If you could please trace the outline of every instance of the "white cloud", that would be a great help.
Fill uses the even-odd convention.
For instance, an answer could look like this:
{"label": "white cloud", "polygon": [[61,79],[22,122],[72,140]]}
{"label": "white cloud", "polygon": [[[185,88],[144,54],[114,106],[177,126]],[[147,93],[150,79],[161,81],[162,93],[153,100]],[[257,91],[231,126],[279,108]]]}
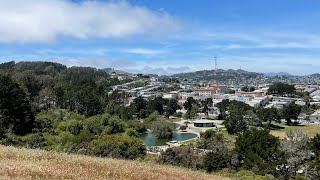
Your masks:
{"label": "white cloud", "polygon": [[135,54],[144,55],[157,55],[167,53],[167,51],[165,50],[152,49],[142,48],[133,48],[131,49],[125,49],[124,52]]}
{"label": "white cloud", "polygon": [[170,75],[178,73],[187,72],[191,71],[189,66],[175,67],[155,67],[145,66],[142,68],[136,68],[124,69],[120,69],[122,70],[133,73],[153,74],[162,75]]}
{"label": "white cloud", "polygon": [[119,60],[101,59],[93,59],[95,58],[90,59],[84,58],[80,59],[74,58],[67,58],[63,59],[58,59],[53,61],[61,63],[69,67],[73,66],[77,66],[94,67],[99,69],[110,68],[114,68],[119,69],[127,66],[136,67],[136,63],[133,61],[123,60]]}
{"label": "white cloud", "polygon": [[[242,31],[236,33],[232,31],[218,32],[220,31],[214,32],[215,31],[209,32],[198,33],[187,37],[195,41],[201,41],[207,44],[203,49],[320,49],[320,41],[319,34],[311,34],[305,33],[280,30],[275,32],[266,31],[262,30],[249,30],[241,32]],[[178,36],[177,39],[181,39],[183,38]]]}
{"label": "white cloud", "polygon": [[44,56],[57,55],[66,54],[71,55],[69,54],[83,55],[87,56],[88,55],[102,56],[106,54],[106,53],[110,51],[109,49],[103,48],[85,48],[87,49],[81,48],[63,48],[61,49],[41,49],[36,51],[37,54]]}
{"label": "white cloud", "polygon": [[123,1],[119,2],[105,2],[91,1],[87,0],[81,3],[77,3],[67,0],[9,0],[0,0],[0,41],[10,43],[10,42],[31,43],[45,43],[54,41],[61,36],[64,36],[83,39],[92,38],[125,38],[134,35],[155,35],[164,34],[176,31],[180,29],[181,22],[162,11],[153,11],[143,7],[135,6]]}

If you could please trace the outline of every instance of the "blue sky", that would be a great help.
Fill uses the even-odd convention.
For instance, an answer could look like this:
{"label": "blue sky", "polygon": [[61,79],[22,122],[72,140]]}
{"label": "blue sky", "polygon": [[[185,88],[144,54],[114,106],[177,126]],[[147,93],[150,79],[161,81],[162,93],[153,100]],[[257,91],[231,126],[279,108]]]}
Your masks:
{"label": "blue sky", "polygon": [[204,0],[200,1],[190,0],[151,0],[106,1],[36,0],[13,0],[1,2],[0,13],[0,61],[4,62],[12,60],[21,61],[34,61],[41,60],[58,62],[71,66],[91,66],[99,68],[111,67],[131,72],[169,74],[214,68],[213,57],[218,56],[218,68],[229,69],[242,69],[250,71],[263,72],[284,72],[301,75],[320,72],[320,0],[242,0]]}

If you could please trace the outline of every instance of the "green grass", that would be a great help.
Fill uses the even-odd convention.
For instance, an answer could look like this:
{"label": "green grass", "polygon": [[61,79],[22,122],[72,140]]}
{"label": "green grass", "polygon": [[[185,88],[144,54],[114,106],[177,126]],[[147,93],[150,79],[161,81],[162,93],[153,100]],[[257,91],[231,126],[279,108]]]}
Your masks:
{"label": "green grass", "polygon": [[227,130],[225,129],[220,129],[221,131],[219,133],[223,134],[224,138],[224,140],[229,150],[230,148],[230,150],[234,149],[235,145],[235,142],[237,137],[236,135],[232,135],[228,134]]}
{"label": "green grass", "polygon": [[185,145],[194,144],[196,141],[196,139],[189,139],[191,140],[184,141],[180,144]]}
{"label": "green grass", "polygon": [[320,125],[316,124],[307,124],[303,126],[304,125],[296,126],[288,126],[284,124],[274,123],[273,124],[278,126],[283,127],[283,129],[271,130],[271,134],[280,138],[285,138],[287,132],[292,131],[298,130],[311,137],[313,137],[318,133],[320,133]]}

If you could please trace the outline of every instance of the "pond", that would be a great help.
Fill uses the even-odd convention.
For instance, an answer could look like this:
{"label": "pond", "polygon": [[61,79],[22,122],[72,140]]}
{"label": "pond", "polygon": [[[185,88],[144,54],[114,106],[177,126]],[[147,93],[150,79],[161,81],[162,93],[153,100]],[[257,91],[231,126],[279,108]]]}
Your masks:
{"label": "pond", "polygon": [[163,139],[159,139],[151,132],[147,132],[149,133],[144,133],[139,136],[140,139],[144,142],[146,146],[162,146],[167,144],[165,143],[173,140],[179,141],[183,141],[195,138],[197,137],[197,134],[191,133],[174,133],[172,138]]}
{"label": "pond", "polygon": [[175,123],[175,127],[178,128],[180,128],[181,125],[177,123]]}

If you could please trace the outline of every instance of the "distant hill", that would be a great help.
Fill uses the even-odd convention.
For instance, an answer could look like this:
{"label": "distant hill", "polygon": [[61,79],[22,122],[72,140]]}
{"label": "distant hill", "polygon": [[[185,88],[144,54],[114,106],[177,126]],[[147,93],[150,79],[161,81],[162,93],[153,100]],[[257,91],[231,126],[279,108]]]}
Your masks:
{"label": "distant hill", "polygon": [[287,77],[292,76],[294,76],[292,74],[285,72],[268,72],[270,73],[265,73],[263,74],[270,77],[281,76],[289,76]]}
{"label": "distant hill", "polygon": [[221,180],[226,180],[231,178],[207,174],[203,172],[199,172],[177,167],[166,166],[145,162],[112,159],[106,158],[99,158],[87,156],[66,154],[41,150],[22,149],[13,147],[0,146],[0,162],[1,166],[0,171],[0,175],[1,179],[63,179],[81,179],[85,180],[90,179],[126,179],[130,180],[141,179],[145,180],[166,179],[178,180],[179,179],[191,179],[208,180],[212,179]]}
{"label": "distant hill", "polygon": [[320,74],[319,73],[315,73],[315,74],[308,75],[307,77],[316,78],[320,79],[318,78],[320,78]]}
{"label": "distant hill", "polygon": [[251,80],[262,77],[265,75],[259,73],[244,71],[246,70],[239,70],[241,69],[236,70],[230,69],[226,70],[220,69],[216,69],[218,70],[206,70],[193,72],[176,74],[171,76],[172,77],[176,78],[192,80],[201,81],[214,81],[222,83],[229,81],[239,82],[243,82],[249,80]]}
{"label": "distant hill", "polygon": [[109,74],[113,73],[120,74],[124,74],[129,75],[130,73],[124,71],[113,69],[115,68],[103,68],[105,69],[101,69]]}

